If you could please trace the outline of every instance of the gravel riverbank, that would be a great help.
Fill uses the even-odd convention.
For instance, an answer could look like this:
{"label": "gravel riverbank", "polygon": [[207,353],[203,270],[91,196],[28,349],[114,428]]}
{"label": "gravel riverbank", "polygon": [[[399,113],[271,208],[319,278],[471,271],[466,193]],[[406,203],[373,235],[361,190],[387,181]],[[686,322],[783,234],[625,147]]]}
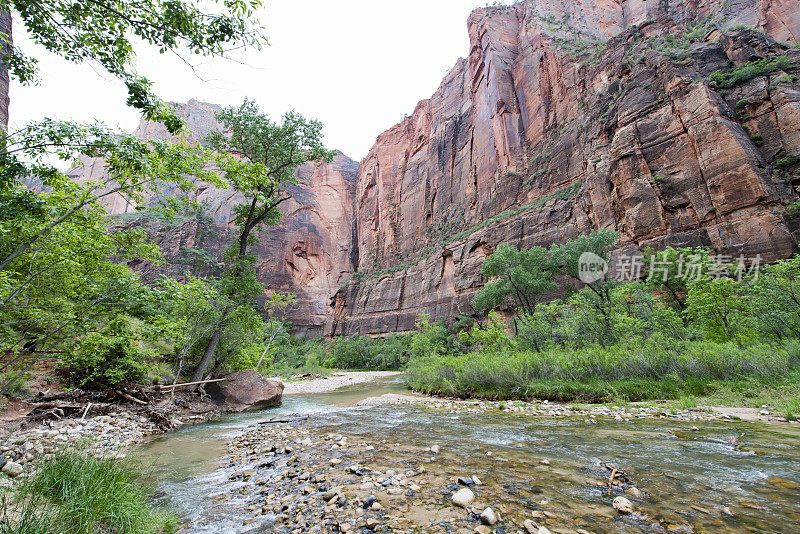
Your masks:
{"label": "gravel riverbank", "polygon": [[179,405],[170,403],[159,406],[157,410],[145,410],[140,406],[119,406],[116,411],[96,416],[55,418],[42,421],[28,420],[24,418],[8,422],[0,431],[0,471],[7,476],[0,476],[0,485],[8,484],[10,479],[32,471],[27,465],[34,465],[36,460],[46,460],[61,447],[81,447],[99,456],[125,456],[128,450],[151,435],[167,432],[185,425],[204,422],[219,415],[220,411],[213,403],[201,401],[190,401]]}
{"label": "gravel riverbank", "polygon": [[320,393],[333,391],[342,387],[363,383],[370,382],[402,374],[402,372],[396,371],[347,371],[345,372],[338,372],[329,377],[315,378],[307,380],[289,381],[282,379],[285,387],[283,393],[284,395],[303,394]]}

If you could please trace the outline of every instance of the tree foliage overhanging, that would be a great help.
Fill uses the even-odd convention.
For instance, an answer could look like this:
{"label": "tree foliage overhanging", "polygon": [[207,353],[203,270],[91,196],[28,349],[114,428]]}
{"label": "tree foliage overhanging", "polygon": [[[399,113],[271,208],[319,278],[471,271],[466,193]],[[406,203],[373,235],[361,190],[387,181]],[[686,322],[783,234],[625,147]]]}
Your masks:
{"label": "tree foliage overhanging", "polygon": [[[197,2],[183,1],[138,0],[134,2],[125,0],[1,0],[0,11],[10,11],[19,18],[31,38],[46,49],[70,61],[95,63],[124,82],[128,91],[128,105],[140,110],[147,119],[163,122],[171,133],[178,133],[183,122],[153,93],[151,82],[135,70],[135,46],[148,43],[163,53],[169,52],[220,56],[238,47],[260,47],[267,41],[255,16],[262,4],[261,0],[211,0],[201,9]],[[8,52],[3,59],[9,66],[10,74],[24,84],[36,80],[37,59],[17,47],[7,47]]]}

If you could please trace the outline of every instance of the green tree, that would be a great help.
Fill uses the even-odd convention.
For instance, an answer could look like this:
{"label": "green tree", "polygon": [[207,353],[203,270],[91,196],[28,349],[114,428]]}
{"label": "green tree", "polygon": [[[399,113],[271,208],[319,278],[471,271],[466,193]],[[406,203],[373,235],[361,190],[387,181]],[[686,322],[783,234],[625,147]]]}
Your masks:
{"label": "green tree", "polygon": [[241,106],[227,108],[218,115],[218,119],[225,132],[214,132],[207,139],[210,146],[226,156],[219,158],[217,164],[230,187],[242,195],[246,201],[235,207],[235,222],[239,228],[236,242],[227,255],[228,267],[219,280],[220,293],[228,299],[192,377],[192,381],[202,380],[215,358],[216,353],[236,306],[251,305],[264,290],[263,286],[257,281],[253,267],[254,259],[248,252],[254,241],[253,232],[263,225],[277,224],[281,216],[279,205],[291,198],[286,186],[296,183],[295,172],[299,166],[309,162],[332,161],[334,153],[325,149],[322,140],[322,125],[319,121],[306,119],[296,112],[287,112],[277,124],[261,112],[253,101],[246,99]]}
{"label": "green tree", "polygon": [[[608,230],[597,230],[585,235],[581,235],[561,245],[555,245],[550,248],[551,257],[553,262],[561,272],[576,280],[581,280],[581,256],[587,253],[597,256],[608,263],[611,249],[618,238],[618,233]],[[614,282],[606,276],[585,285],[594,296],[584,295],[574,297],[582,300],[578,307],[588,306],[597,316],[601,324],[609,336],[613,327],[611,312],[612,299],[610,290],[615,286]],[[603,335],[599,335],[598,339],[603,339]]]}
{"label": "green tree", "polygon": [[784,341],[789,338],[800,338],[800,255],[796,255],[791,258],[779,261],[774,264],[761,267],[756,277],[756,272],[743,280],[746,290],[745,296],[750,302],[750,311],[762,335],[780,341]]}
{"label": "green tree", "polygon": [[452,337],[447,329],[443,324],[432,322],[429,314],[421,310],[415,322],[415,328],[411,335],[411,339],[409,344],[410,354],[412,358],[417,357],[440,356],[452,352]]}
{"label": "green tree", "polygon": [[[27,126],[18,131],[0,135],[5,151],[0,152],[0,218],[13,225],[13,232],[6,233],[0,252],[0,271],[6,270],[19,256],[27,253],[54,229],[87,209],[92,209],[108,196],[122,194],[138,205],[145,205],[145,192],[156,198],[162,185],[168,183],[179,191],[192,190],[197,179],[221,186],[223,181],[207,168],[212,159],[212,153],[198,145],[141,139],[98,125],[88,126],[59,121],[45,120]],[[75,182],[52,162],[53,156],[68,163],[80,157],[101,158],[106,162],[105,177],[99,181]],[[37,189],[48,192],[38,193],[21,182],[37,183]],[[177,205],[174,198],[165,201],[166,205]],[[57,201],[57,205],[48,205],[52,201]]]}
{"label": "green tree", "polygon": [[675,307],[678,311],[683,312],[686,308],[687,281],[709,273],[715,262],[708,249],[702,247],[690,248],[679,248],[667,247],[663,250],[658,252],[652,249],[648,248],[643,251],[644,274],[648,285],[657,291],[663,292],[667,301]]}
{"label": "green tree", "polygon": [[750,304],[747,299],[743,298],[743,288],[740,282],[727,277],[715,278],[705,276],[699,279],[690,281],[688,287],[686,314],[695,324],[705,338],[720,342],[735,341],[740,347],[746,339],[752,338],[752,333],[748,327],[749,320],[748,311]]}
{"label": "green tree", "polygon": [[[158,0],[0,0],[0,12],[10,12],[18,17],[33,40],[46,49],[72,62],[90,62],[98,65],[124,82],[128,90],[128,105],[141,110],[146,118],[163,122],[172,134],[180,131],[181,121],[152,93],[150,81],[137,73],[134,67],[135,45],[144,43],[156,47],[161,53],[186,51],[192,54],[221,55],[234,48],[245,46],[261,47],[266,41],[254,13],[262,4],[261,0],[211,0],[205,3],[177,0],[164,1]],[[37,60],[16,47],[7,46],[3,60],[12,75],[25,84],[35,80]],[[10,45],[10,35],[1,36]]]}
{"label": "green tree", "polygon": [[260,368],[264,359],[276,341],[280,341],[283,336],[287,333],[286,314],[288,307],[296,302],[296,295],[292,293],[286,293],[272,292],[264,306],[267,312],[269,318],[265,325],[266,339],[263,351],[258,361],[255,366],[256,370]]}
{"label": "green tree", "polygon": [[547,250],[541,247],[520,250],[504,242],[488,257],[484,260],[481,270],[483,277],[487,282],[482,289],[477,292],[472,301],[472,305],[476,310],[483,311],[502,305],[509,305],[529,315],[534,313],[537,304],[544,294],[557,288],[553,280],[553,267]]}
{"label": "green tree", "polygon": [[479,348],[480,352],[495,353],[500,353],[508,350],[514,347],[513,339],[509,333],[505,322],[500,314],[495,309],[489,312],[486,325],[482,328],[477,325],[473,325],[471,329],[459,333],[459,339],[465,345]]}
{"label": "green tree", "polygon": [[[220,177],[207,169],[213,153],[197,145],[142,140],[110,130],[100,125],[82,126],[55,121],[44,121],[26,127],[19,132],[1,133],[6,150],[0,152],[0,330],[5,330],[3,349],[18,353],[22,345],[55,346],[68,340],[67,333],[77,337],[95,327],[103,329],[110,307],[119,306],[125,284],[120,284],[120,278],[133,279],[119,262],[140,259],[160,262],[160,255],[156,246],[146,243],[144,231],[136,228],[116,228],[102,205],[103,199],[112,194],[124,194],[136,204],[143,205],[147,194],[161,211],[171,212],[181,206],[176,197],[160,203],[158,194],[166,184],[176,191],[187,191],[194,187],[194,178],[221,185]],[[106,162],[105,179],[75,182],[51,161],[53,154],[67,162],[82,156],[103,158]],[[22,180],[37,183],[36,189],[29,188]]]}

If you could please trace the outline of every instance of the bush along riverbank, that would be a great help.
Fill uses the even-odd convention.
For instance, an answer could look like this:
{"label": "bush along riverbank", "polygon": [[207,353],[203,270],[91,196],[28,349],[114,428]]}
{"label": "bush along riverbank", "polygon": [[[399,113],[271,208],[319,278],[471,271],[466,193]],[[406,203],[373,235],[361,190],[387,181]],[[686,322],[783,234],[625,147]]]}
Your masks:
{"label": "bush along riverbank", "polygon": [[[628,401],[708,397],[716,403],[758,406],[766,402],[792,420],[800,415],[800,255],[764,267],[757,259],[722,257],[704,249],[667,249],[626,260],[628,270],[636,261],[641,279],[623,282],[612,275],[608,253],[617,237],[613,232],[600,231],[552,247],[521,250],[502,244],[482,265],[486,283],[471,302],[478,315],[458,318],[452,332],[420,315],[411,343],[424,351],[410,356],[406,374],[409,387],[422,392],[456,397],[593,402]],[[564,277],[572,278],[581,289],[562,289],[562,299],[551,299]],[[602,267],[598,273],[582,271],[587,256]]]}

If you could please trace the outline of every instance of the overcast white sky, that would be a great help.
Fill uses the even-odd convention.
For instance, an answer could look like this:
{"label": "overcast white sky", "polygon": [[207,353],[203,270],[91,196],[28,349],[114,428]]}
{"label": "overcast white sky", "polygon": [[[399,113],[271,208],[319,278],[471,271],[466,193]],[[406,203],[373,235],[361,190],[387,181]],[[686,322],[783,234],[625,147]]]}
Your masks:
{"label": "overcast white sky", "polygon": [[[245,96],[255,98],[263,110],[275,117],[292,107],[306,116],[323,120],[326,145],[339,149],[357,161],[367,154],[377,135],[413,111],[417,101],[429,97],[458,58],[468,55],[467,17],[472,9],[485,5],[486,0],[405,0],[400,2],[373,0],[266,0],[264,12],[260,16],[272,45],[261,51],[253,51],[237,56],[244,64],[222,59],[188,58],[198,64],[199,78],[181,60],[170,54],[162,55],[144,46],[137,51],[139,71],[155,82],[156,92],[165,100],[183,102],[193,98],[223,105],[240,104]],[[138,124],[139,114],[125,106],[126,93],[123,85],[94,66],[71,64],[37,49],[34,54],[40,58],[40,85],[31,87],[11,86],[11,127],[44,117],[84,121],[96,118],[131,131]],[[29,53],[35,48],[23,35],[21,24],[15,24],[14,42]]]}

